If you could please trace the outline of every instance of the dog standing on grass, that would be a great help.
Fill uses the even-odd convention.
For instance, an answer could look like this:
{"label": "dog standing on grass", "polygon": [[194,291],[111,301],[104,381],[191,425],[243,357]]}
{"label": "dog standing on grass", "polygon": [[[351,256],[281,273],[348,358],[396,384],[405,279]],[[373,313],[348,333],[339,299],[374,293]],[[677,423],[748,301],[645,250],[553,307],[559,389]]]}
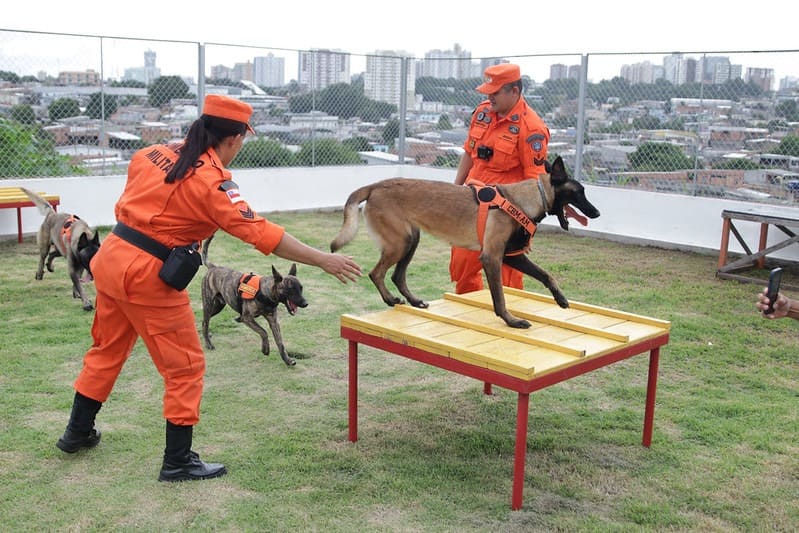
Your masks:
{"label": "dog standing on grass", "polygon": [[496,193],[511,203],[520,218],[515,218],[502,209],[488,209],[484,226],[478,228],[480,193],[467,186],[435,181],[401,178],[390,178],[360,188],[351,193],[345,204],[343,225],[329,247],[333,253],[352,240],[358,228],[358,206],[366,201],[363,213],[371,235],[381,250],[380,258],[369,275],[386,304],[391,306],[405,302],[389,293],[385,283],[385,275],[392,266],[396,265],[391,279],[402,294],[413,307],[426,308],[428,304],[411,293],[406,282],[407,268],[419,243],[421,229],[455,247],[481,251],[480,257],[491,294],[495,313],[511,327],[528,329],[530,322],[514,316],[507,310],[502,286],[501,266],[503,262],[541,282],[549,290],[560,307],[568,308],[568,302],[553,277],[521,253],[509,253],[526,248],[519,219],[525,219],[534,232],[535,225],[549,214],[557,216],[562,228],[568,230],[567,215],[583,219],[569,207],[574,206],[587,217],[596,219],[601,213],[587,200],[583,185],[568,176],[562,159],[558,157],[551,165],[547,163],[547,173],[534,180],[496,186],[489,196],[493,199]]}
{"label": "dog standing on grass", "polygon": [[68,274],[73,284],[73,297],[82,299],[84,311],[92,311],[93,305],[82,287],[84,271],[88,276],[88,281],[93,279],[89,263],[100,248],[99,233],[91,229],[87,223],[74,214],[56,212],[54,208],[43,198],[35,192],[22,188],[23,192],[30,198],[44,218],[37,235],[40,257],[35,279],[43,280],[45,263],[49,272],[54,272],[53,261],[56,257],[63,256],[66,260]]}
{"label": "dog standing on grass", "polygon": [[296,275],[297,266],[293,263],[287,276],[282,276],[272,265],[272,276],[259,276],[253,273],[244,273],[221,266],[213,265],[207,261],[208,248],[213,235],[203,243],[202,256],[207,271],[202,280],[201,290],[203,307],[202,332],[206,347],[211,350],[216,349],[210,340],[209,325],[210,318],[217,314],[227,305],[241,315],[236,320],[245,324],[261,337],[261,351],[266,356],[270,353],[268,332],[255,321],[257,317],[264,316],[270,328],[281,357],[287,366],[295,365],[296,361],[288,355],[285,349],[277,314],[279,304],[284,304],[289,314],[293,316],[298,308],[305,308],[308,304],[302,293],[303,287]]}

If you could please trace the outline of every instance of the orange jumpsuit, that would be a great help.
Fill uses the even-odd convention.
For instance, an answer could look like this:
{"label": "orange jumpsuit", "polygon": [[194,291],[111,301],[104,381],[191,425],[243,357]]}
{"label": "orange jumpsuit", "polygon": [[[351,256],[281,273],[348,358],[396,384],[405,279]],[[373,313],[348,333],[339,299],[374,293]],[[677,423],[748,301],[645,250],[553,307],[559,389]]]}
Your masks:
{"label": "orange jumpsuit", "polygon": [[[177,425],[193,425],[198,422],[205,366],[205,360],[187,290],[177,291],[157,277],[163,261],[110,233],[91,263],[97,295],[95,316],[92,328],[93,344],[84,357],[84,365],[74,384],[76,391],[100,402],[106,401],[138,337],[142,338],[164,382],[163,414],[166,419]],[[171,184],[164,183],[165,176],[179,156],[164,144],[138,150],[131,160],[125,189],[115,207],[116,219],[171,248],[203,240],[219,228],[252,245],[264,254],[271,253],[283,237],[284,229],[256,214],[240,194],[212,147],[202,156],[194,174]]]}
{"label": "orange jumpsuit", "polygon": [[[491,105],[488,99],[477,106],[472,116],[468,136],[463,147],[471,157],[473,164],[465,183],[474,180],[487,184],[515,183],[527,179],[538,179],[538,175],[545,172],[544,164],[547,156],[547,147],[550,137],[549,130],[543,121],[526,102],[522,97],[502,119],[490,110]],[[451,248],[450,279],[456,283],[455,292],[459,294],[483,289],[482,266],[479,260],[479,252],[461,248]],[[502,269],[503,285],[523,289],[523,274],[503,264]],[[493,149],[493,154],[489,160],[477,158],[477,150],[481,145]]]}

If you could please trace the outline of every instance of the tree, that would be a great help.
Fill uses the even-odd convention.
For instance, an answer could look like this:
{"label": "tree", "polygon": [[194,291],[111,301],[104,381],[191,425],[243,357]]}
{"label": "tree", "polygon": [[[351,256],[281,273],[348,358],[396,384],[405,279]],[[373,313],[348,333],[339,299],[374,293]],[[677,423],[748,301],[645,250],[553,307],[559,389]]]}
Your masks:
{"label": "tree", "polygon": [[782,117],[789,122],[795,122],[799,121],[799,109],[795,100],[784,100],[775,106],[775,113],[777,117]]}
{"label": "tree", "polygon": [[693,167],[692,160],[684,154],[682,150],[677,146],[668,143],[652,142],[645,142],[638,147],[635,152],[631,153],[628,157],[632,169],[639,171],[670,171],[684,169],[688,169]]}
{"label": "tree", "polygon": [[366,137],[356,136],[342,141],[342,144],[348,148],[356,152],[365,151],[374,151],[367,138]]}
{"label": "tree", "polygon": [[437,167],[456,168],[459,166],[462,156],[452,152],[449,152],[444,155],[438,155],[432,164],[432,166]]}
{"label": "tree", "polygon": [[49,118],[53,121],[57,121],[66,118],[79,116],[81,113],[78,101],[71,98],[58,98],[48,107]]}
{"label": "tree", "polygon": [[442,130],[449,130],[453,129],[451,122],[447,114],[442,114],[438,120],[437,129]]}
{"label": "tree", "polygon": [[395,140],[399,135],[399,120],[395,118],[388,121],[384,127],[382,133],[382,139],[386,145],[392,146]]}
{"label": "tree", "polygon": [[235,158],[231,163],[231,168],[277,167],[295,166],[296,162],[294,154],[289,150],[283,147],[280,142],[272,139],[260,138],[246,142]]}
{"label": "tree", "polygon": [[112,115],[116,112],[118,106],[116,96],[107,94],[104,97],[100,92],[92,94],[86,108],[86,114],[90,117],[94,119],[106,118]]}
{"label": "tree", "polygon": [[297,161],[299,165],[304,166],[350,165],[362,163],[357,152],[345,146],[334,139],[320,139],[313,141],[307,141],[303,143],[301,149],[297,154]]}
{"label": "tree", "polygon": [[36,118],[34,110],[30,105],[20,104],[21,105],[16,105],[11,108],[10,115],[12,119],[20,123],[28,125],[32,125],[36,124]]}
{"label": "tree", "polygon": [[178,76],[161,76],[153,81],[153,82],[147,89],[151,106],[160,107],[174,99],[188,98],[189,94],[189,86]]}
{"label": "tree", "polygon": [[51,138],[36,127],[28,126],[0,118],[0,154],[4,154],[0,161],[0,178],[35,176],[65,176],[86,173],[80,169],[69,164],[68,157],[60,155],[55,151]]}
{"label": "tree", "polygon": [[739,158],[741,159],[732,159],[711,165],[714,169],[725,170],[756,170],[762,168],[759,164],[747,159]]}
{"label": "tree", "polygon": [[774,151],[774,153],[782,155],[794,156],[799,157],[799,135],[795,135],[786,135]]}

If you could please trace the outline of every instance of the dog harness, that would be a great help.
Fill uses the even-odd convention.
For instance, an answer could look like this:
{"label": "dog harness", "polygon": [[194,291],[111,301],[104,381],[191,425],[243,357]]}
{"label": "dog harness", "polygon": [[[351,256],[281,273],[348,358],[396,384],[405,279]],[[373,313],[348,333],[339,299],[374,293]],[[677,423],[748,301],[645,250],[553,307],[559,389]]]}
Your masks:
{"label": "dog harness", "polygon": [[268,307],[273,308],[277,306],[276,300],[271,299],[260,290],[260,281],[262,277],[251,272],[242,274],[237,291],[239,302],[237,311],[241,312],[241,305],[244,300],[256,300]]}
{"label": "dog harness", "polygon": [[[519,249],[507,250],[505,255],[519,255],[527,248],[537,229],[537,224],[545,217],[541,216],[538,220],[533,221],[520,209],[503,196],[500,190],[494,185],[486,185],[474,179],[469,179],[468,185],[472,190],[478,203],[477,230],[479,243],[482,249],[484,239],[485,229],[489,209],[501,209],[514,219],[521,225],[526,236],[523,243]],[[539,189],[546,214],[547,201],[545,192],[542,183],[538,180]]]}
{"label": "dog harness", "polygon": [[64,222],[61,230],[61,234],[62,242],[67,243],[71,242],[72,227],[74,222],[80,218],[75,215],[70,215]]}

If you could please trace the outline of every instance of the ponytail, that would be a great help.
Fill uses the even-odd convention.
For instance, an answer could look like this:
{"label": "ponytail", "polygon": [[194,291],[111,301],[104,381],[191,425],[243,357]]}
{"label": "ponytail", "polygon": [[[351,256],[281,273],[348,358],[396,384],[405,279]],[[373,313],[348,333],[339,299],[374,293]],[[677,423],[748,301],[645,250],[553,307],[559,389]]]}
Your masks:
{"label": "ponytail", "polygon": [[218,146],[226,137],[238,135],[245,135],[247,130],[247,124],[240,122],[204,114],[194,121],[189,129],[184,143],[180,148],[178,160],[166,175],[165,183],[173,183],[191,175],[198,166],[199,159],[209,148]]}

